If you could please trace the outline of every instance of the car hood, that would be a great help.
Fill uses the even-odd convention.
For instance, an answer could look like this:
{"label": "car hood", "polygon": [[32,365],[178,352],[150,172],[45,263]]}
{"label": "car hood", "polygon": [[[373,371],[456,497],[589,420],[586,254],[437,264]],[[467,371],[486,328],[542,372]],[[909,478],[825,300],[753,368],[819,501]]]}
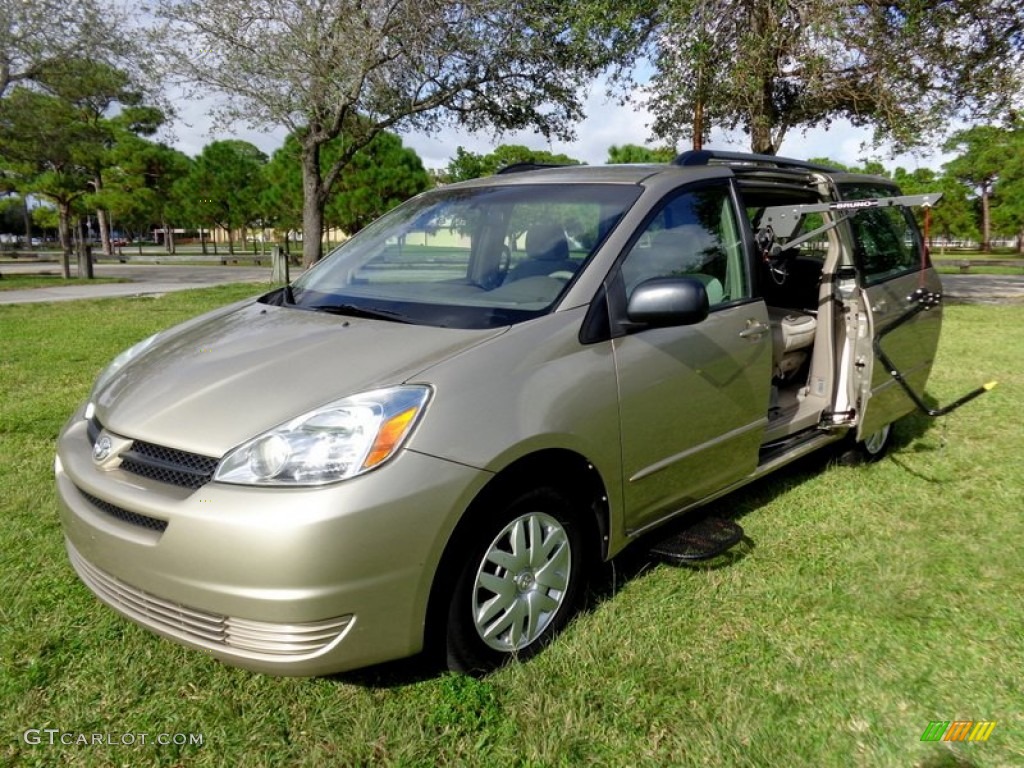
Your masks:
{"label": "car hood", "polygon": [[503,332],[505,328],[482,330],[448,329],[334,315],[255,303],[166,331],[151,347],[121,370],[93,398],[97,416],[106,428],[123,436],[210,456],[220,457],[236,445],[309,410],[342,397],[403,382],[432,365]]}

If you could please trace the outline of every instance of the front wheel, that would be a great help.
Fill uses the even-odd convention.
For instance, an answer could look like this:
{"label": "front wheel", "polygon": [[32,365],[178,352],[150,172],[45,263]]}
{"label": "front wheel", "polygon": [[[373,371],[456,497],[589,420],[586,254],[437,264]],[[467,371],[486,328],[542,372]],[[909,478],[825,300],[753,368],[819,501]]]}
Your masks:
{"label": "front wheel", "polygon": [[570,501],[554,489],[540,489],[521,494],[496,515],[479,523],[468,539],[448,609],[447,628],[447,658],[450,669],[470,673],[488,672],[514,658],[524,659],[536,653],[569,622],[575,612],[582,593],[585,555],[583,531]]}

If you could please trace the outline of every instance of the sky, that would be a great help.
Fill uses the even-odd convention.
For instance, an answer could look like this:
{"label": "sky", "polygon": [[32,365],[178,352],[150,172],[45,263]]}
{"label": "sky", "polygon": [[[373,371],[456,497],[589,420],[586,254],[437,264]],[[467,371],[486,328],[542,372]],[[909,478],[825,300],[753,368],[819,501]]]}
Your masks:
{"label": "sky", "polygon": [[[577,128],[574,142],[548,141],[539,134],[523,131],[494,136],[487,133],[469,133],[454,127],[446,128],[433,135],[418,133],[402,133],[403,143],[416,151],[427,169],[444,169],[460,145],[472,153],[487,154],[500,144],[521,144],[530,148],[564,154],[590,164],[606,163],[608,146],[626,144],[653,145],[648,127],[652,116],[641,106],[633,104],[621,105],[606,96],[604,86],[599,82],[593,86],[585,106],[586,117]],[[801,159],[826,157],[843,164],[856,165],[874,158],[890,169],[900,166],[910,170],[920,167],[939,168],[948,158],[937,152],[929,156],[902,155],[892,159],[885,147],[876,150],[866,145],[871,139],[870,130],[854,128],[847,121],[837,120],[828,128],[818,128],[804,132],[794,130],[788,134],[779,154]],[[169,143],[193,157],[199,154],[205,144],[217,139],[237,138],[251,142],[269,155],[283,143],[285,133],[283,129],[266,132],[252,129],[243,124],[217,124],[210,115],[217,101],[211,99],[192,101],[180,100],[175,103],[180,115],[173,125]],[[715,130],[705,148],[735,151],[749,151],[748,137],[741,131],[724,132]]]}

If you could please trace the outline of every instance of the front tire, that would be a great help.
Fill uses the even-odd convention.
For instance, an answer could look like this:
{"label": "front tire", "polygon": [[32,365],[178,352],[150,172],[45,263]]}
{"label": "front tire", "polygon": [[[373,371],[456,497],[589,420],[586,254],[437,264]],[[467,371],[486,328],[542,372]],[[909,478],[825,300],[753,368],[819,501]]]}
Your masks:
{"label": "front tire", "polygon": [[554,489],[546,488],[524,492],[505,506],[498,514],[478,521],[458,554],[463,553],[447,614],[447,663],[451,670],[473,674],[489,672],[515,658],[526,659],[541,650],[569,621],[576,612],[583,589],[585,569],[584,537],[578,515],[569,499]]}

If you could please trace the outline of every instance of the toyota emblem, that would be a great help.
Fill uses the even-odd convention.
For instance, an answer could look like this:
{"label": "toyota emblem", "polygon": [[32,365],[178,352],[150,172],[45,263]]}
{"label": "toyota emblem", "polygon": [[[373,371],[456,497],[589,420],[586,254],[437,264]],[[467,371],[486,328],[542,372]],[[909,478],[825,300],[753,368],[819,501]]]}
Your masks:
{"label": "toyota emblem", "polygon": [[94,445],[92,453],[94,461],[98,463],[103,461],[109,457],[113,449],[113,445],[110,437],[106,435],[102,435]]}

